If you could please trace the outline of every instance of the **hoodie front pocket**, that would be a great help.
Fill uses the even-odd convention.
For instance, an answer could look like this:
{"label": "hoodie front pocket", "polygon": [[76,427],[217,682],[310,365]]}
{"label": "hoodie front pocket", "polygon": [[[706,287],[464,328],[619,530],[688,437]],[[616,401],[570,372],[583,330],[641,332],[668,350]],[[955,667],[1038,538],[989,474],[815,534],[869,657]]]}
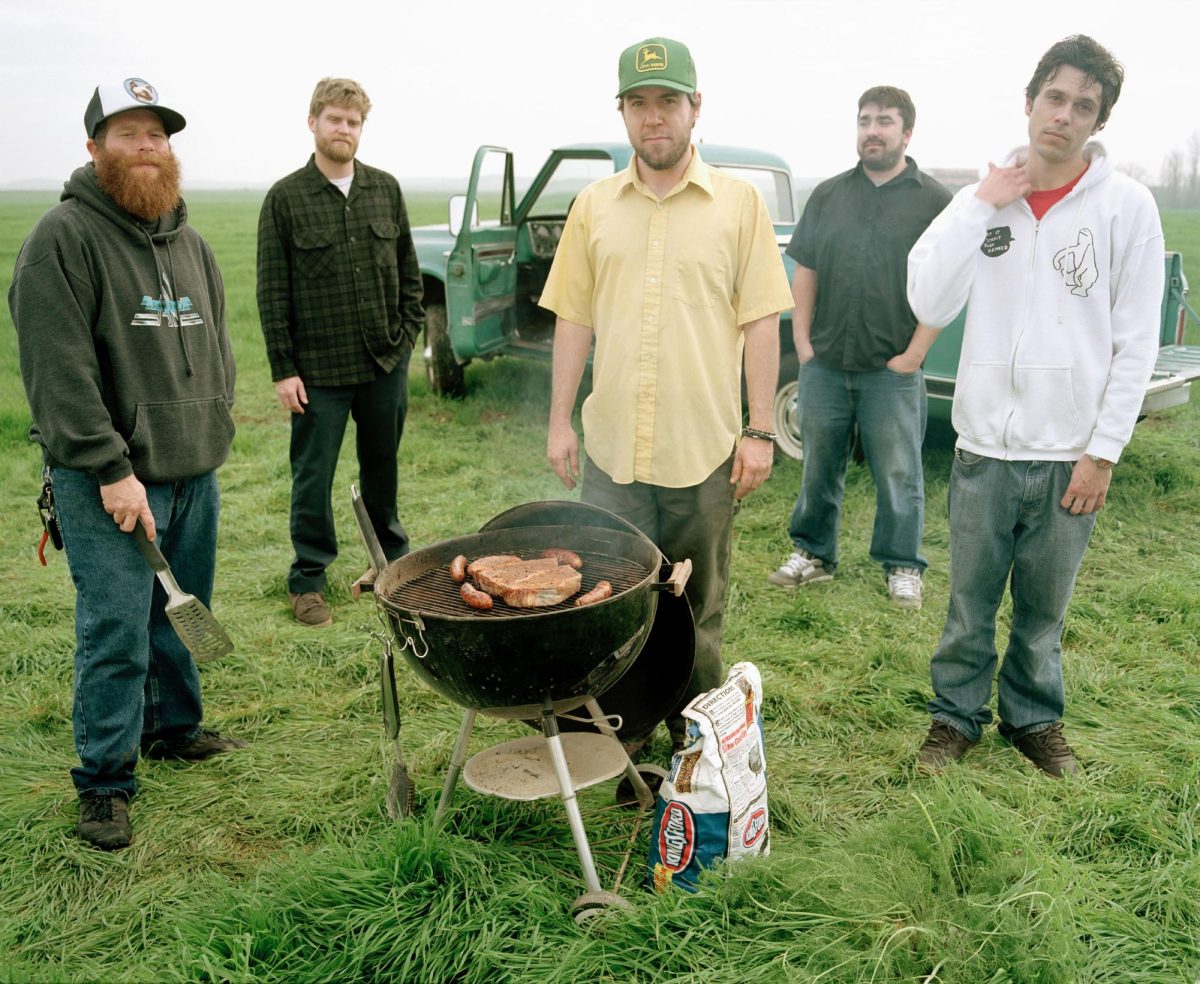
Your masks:
{"label": "hoodie front pocket", "polygon": [[956,381],[953,414],[953,426],[959,434],[975,441],[990,444],[1001,443],[1011,399],[1009,381],[1010,368],[1006,362],[972,362]]}
{"label": "hoodie front pocket", "polygon": [[178,481],[214,470],[225,461],[236,429],[224,397],[154,403],[137,404],[134,430],[128,440],[131,461],[136,475],[143,481],[160,482]]}
{"label": "hoodie front pocket", "polygon": [[1067,449],[1071,447],[1080,414],[1074,398],[1072,368],[1068,366],[1018,366],[1015,370],[1017,401],[1013,415],[1010,444],[1033,449]]}

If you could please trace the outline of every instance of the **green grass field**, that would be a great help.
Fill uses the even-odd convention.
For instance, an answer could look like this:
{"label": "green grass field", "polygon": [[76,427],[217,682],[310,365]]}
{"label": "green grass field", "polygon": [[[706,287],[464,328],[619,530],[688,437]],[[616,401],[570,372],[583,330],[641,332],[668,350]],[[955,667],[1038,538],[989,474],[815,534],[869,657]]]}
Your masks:
{"label": "green grass field", "polygon": [[[927,605],[917,614],[890,609],[867,553],[874,490],[865,467],[850,468],[838,581],[789,596],[764,581],[789,548],[785,529],[802,468],[786,459],[737,517],[725,658],[754,661],[763,671],[774,834],[771,858],[718,871],[698,897],[655,898],[637,887],[645,861],[645,823],[621,888],[633,911],[604,918],[603,932],[581,933],[566,909],[583,888],[559,801],[511,804],[460,790],[446,830],[430,824],[460,713],[402,671],[403,751],[417,786],[417,816],[396,824],[382,810],[392,751],[383,739],[376,676],[379,626],[370,601],[351,602],[347,586],[367,563],[353,528],[347,487],[356,477],[349,439],[336,488],[343,552],[330,572],[335,626],[317,631],[296,627],[287,606],[288,421],[274,400],[254,307],[255,196],[201,194],[192,197],[192,221],[211,241],[224,271],[238,371],[237,440],[221,476],[224,500],[215,611],[237,642],[236,654],[202,668],[208,724],[251,741],[248,750],[200,765],[142,762],[131,849],[107,856],[75,838],[76,802],[70,782],[73,592],[64,555],[36,564],[38,456],[23,436],[28,422],[7,306],[0,315],[0,876],[0,981],[690,981],[1195,982],[1200,968],[1200,582],[1200,399],[1142,422],[1119,465],[1081,574],[1066,628],[1067,733],[1087,771],[1075,781],[1048,781],[990,731],[960,766],[935,779],[915,776],[911,761],[927,725],[928,659],[943,624],[947,586],[946,484],[952,452],[945,442],[927,448]],[[402,517],[416,545],[472,531],[506,506],[564,494],[543,460],[549,379],[547,367],[506,359],[467,368],[468,398],[446,403],[431,395],[418,364],[411,375],[412,405],[402,451]],[[610,887],[635,820],[610,809],[611,782],[581,796],[602,881]],[[0,289],[6,292],[18,245],[54,195],[0,195]],[[1165,215],[1168,246],[1184,250],[1192,283],[1200,287],[1200,213]],[[527,733],[521,725],[480,719],[471,750]],[[441,201],[413,200],[413,222],[440,220]]]}

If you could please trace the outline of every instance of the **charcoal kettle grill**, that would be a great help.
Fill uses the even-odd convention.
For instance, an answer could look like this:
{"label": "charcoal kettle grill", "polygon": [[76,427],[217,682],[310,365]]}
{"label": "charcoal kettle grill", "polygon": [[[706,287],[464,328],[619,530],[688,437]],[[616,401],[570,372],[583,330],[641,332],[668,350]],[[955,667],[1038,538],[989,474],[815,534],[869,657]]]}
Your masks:
{"label": "charcoal kettle grill", "polygon": [[[693,655],[690,613],[682,596],[691,561],[669,564],[653,542],[617,516],[595,507],[565,502],[528,503],[492,519],[480,532],[436,543],[385,565],[373,585],[377,609],[409,668],[422,682],[465,709],[433,822],[444,821],[460,777],[474,791],[516,801],[561,796],[587,890],[571,907],[580,924],[609,905],[625,903],[600,885],[575,791],[625,774],[643,811],[653,807],[653,795],[644,777],[656,768],[634,765],[620,741],[621,715],[607,716],[599,701],[607,692],[621,698],[619,683],[638,658],[652,632],[661,599],[670,598],[672,617],[678,623],[681,604],[686,612],[686,640],[649,709],[639,693],[632,715],[660,719],[676,705],[690,676]],[[467,607],[449,573],[449,565],[458,554],[473,559],[497,553],[536,558],[546,547],[566,547],[583,558],[581,593],[590,591],[600,579],[612,583],[612,597],[577,609],[572,598],[548,608],[512,609],[498,600],[490,611]],[[478,713],[505,719],[536,720],[543,735],[514,739],[467,757],[470,734]],[[367,525],[364,540],[374,535]]]}

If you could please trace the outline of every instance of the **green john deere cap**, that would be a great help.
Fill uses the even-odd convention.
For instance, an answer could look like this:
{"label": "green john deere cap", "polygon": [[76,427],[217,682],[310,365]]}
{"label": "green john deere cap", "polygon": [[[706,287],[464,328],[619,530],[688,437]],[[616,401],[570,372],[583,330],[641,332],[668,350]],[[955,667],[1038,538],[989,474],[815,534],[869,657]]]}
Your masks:
{"label": "green john deere cap", "polygon": [[630,47],[621,54],[619,62],[619,98],[631,90],[643,86],[659,86],[688,93],[696,93],[696,70],[690,51],[682,42],[656,36]]}

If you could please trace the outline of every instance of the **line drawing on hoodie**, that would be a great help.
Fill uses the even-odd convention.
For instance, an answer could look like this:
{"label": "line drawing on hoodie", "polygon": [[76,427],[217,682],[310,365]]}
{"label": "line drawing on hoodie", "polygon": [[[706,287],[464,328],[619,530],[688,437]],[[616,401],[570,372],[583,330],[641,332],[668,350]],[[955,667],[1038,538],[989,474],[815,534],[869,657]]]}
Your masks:
{"label": "line drawing on hoodie", "polygon": [[1072,288],[1070,294],[1086,298],[1091,287],[1095,284],[1099,277],[1093,244],[1093,235],[1089,228],[1081,228],[1075,243],[1060,250],[1053,256],[1052,263],[1053,267],[1062,274],[1065,284]]}

